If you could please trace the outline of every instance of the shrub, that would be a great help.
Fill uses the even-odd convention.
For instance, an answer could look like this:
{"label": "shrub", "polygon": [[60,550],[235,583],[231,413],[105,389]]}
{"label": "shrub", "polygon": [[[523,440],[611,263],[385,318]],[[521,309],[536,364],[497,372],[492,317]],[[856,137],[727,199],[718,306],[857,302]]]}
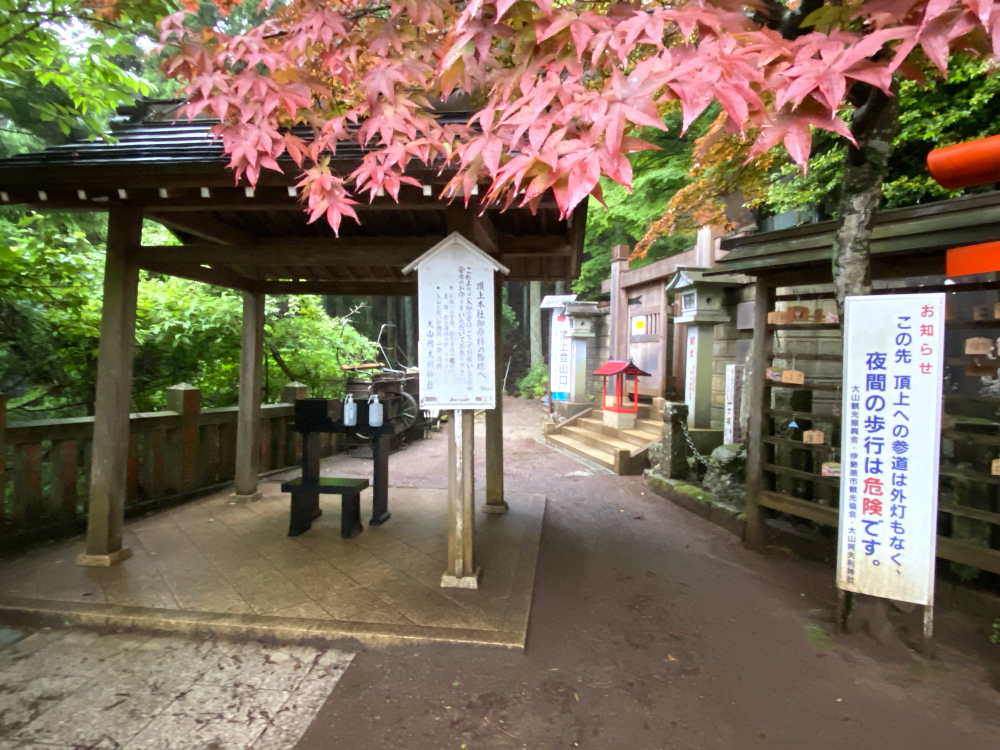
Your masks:
{"label": "shrub", "polygon": [[531,366],[525,376],[517,382],[517,386],[520,398],[531,399],[543,398],[548,392],[548,378],[549,372],[548,365],[543,362],[539,362]]}

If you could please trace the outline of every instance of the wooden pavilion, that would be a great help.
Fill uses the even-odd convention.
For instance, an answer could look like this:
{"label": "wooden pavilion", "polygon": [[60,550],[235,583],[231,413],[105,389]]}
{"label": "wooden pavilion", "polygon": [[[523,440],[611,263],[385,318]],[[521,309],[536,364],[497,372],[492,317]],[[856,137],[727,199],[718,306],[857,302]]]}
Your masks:
{"label": "wooden pavilion", "polygon": [[[283,162],[284,174],[266,170],[255,188],[235,183],[221,144],[209,132],[215,121],[178,119],[179,100],[155,100],[121,110],[112,127],[116,142],[76,142],[0,161],[0,203],[26,205],[37,211],[107,211],[109,219],[95,408],[85,565],[113,565],[129,556],[122,546],[133,350],[139,271],[144,269],[242,291],[243,312],[235,493],[251,499],[257,492],[260,392],[262,369],[264,299],[266,294],[415,295],[416,282],[400,273],[405,266],[453,232],[459,232],[510,269],[511,280],[573,280],[579,271],[586,221],[586,202],[564,221],[553,199],[544,199],[534,214],[526,209],[484,210],[477,192],[450,205],[436,197],[451,175],[418,165],[411,171],[426,187],[403,186],[398,202],[383,194],[356,207],[361,223],[344,222],[338,239],[323,220],[309,225],[297,188],[300,172],[290,159]],[[487,503],[503,507],[502,399],[497,409],[487,412]],[[143,247],[140,235],[144,218],[163,224],[181,240],[182,246]],[[341,174],[349,174],[363,154],[356,142],[340,145],[330,167]],[[467,122],[469,112],[443,109],[441,121]]]}

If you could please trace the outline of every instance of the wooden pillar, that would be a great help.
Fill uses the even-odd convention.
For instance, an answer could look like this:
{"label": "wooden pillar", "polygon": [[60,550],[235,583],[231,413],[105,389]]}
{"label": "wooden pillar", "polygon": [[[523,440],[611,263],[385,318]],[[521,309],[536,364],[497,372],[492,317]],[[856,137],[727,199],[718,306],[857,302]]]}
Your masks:
{"label": "wooden pillar", "polygon": [[257,487],[260,447],[261,419],[261,391],[263,360],[264,312],[265,294],[256,292],[243,292],[243,309],[236,456],[235,495],[240,502],[253,501],[261,497]]}
{"label": "wooden pillar", "polygon": [[497,272],[494,276],[494,322],[496,373],[496,409],[486,410],[486,502],[483,508],[483,512],[503,514],[509,509],[504,494],[503,418],[503,379],[505,368],[502,358],[502,325],[503,283],[501,274]]}
{"label": "wooden pillar", "polygon": [[126,495],[130,404],[139,267],[130,261],[131,250],[141,244],[142,208],[115,203],[110,208],[103,288],[103,299],[96,382],[87,532],[85,552],[77,557],[77,564],[87,566],[111,566],[131,557],[131,551],[121,545]]}
{"label": "wooden pillar", "polygon": [[765,402],[765,371],[768,363],[771,346],[771,337],[767,327],[767,316],[774,304],[774,288],[768,284],[764,277],[758,276],[755,282],[753,352],[748,375],[750,379],[749,391],[748,450],[747,469],[746,522],[743,542],[751,549],[760,550],[764,548],[766,532],[764,509],[759,505],[760,494],[764,489],[764,445],[762,439]]}
{"label": "wooden pillar", "polygon": [[447,568],[441,579],[441,587],[478,589],[481,570],[474,564],[473,547],[474,515],[474,457],[473,452],[474,410],[455,410],[450,413],[447,432],[448,438],[448,510],[449,524]]}
{"label": "wooden pillar", "polygon": [[[0,499],[6,499],[6,447],[5,443],[6,423],[6,396],[0,392]],[[6,547],[3,536],[5,525],[5,507],[6,503],[0,501],[0,546]]]}

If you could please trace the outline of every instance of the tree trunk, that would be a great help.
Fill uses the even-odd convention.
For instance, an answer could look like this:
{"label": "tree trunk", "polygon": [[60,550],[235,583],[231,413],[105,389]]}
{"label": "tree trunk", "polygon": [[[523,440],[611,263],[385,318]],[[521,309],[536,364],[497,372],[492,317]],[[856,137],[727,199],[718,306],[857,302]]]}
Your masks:
{"label": "tree trunk", "polygon": [[544,362],[541,316],[540,306],[541,302],[541,281],[531,281],[529,289],[530,341],[530,360],[532,366]]}
{"label": "tree trunk", "polygon": [[839,209],[839,225],[835,233],[833,247],[833,274],[839,314],[843,322],[845,297],[851,295],[868,295],[872,287],[870,256],[870,241],[874,222],[882,195],[883,180],[898,129],[898,85],[893,85],[893,96],[886,96],[882,91],[866,85],[864,101],[855,111],[850,128],[858,146],[848,145],[847,163]]}

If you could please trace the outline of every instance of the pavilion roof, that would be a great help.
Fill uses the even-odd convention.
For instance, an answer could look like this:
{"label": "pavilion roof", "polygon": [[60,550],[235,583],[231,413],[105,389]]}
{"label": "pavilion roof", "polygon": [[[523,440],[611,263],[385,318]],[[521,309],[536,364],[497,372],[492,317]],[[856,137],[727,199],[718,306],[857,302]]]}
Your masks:
{"label": "pavilion roof", "polygon": [[[481,195],[472,195],[467,209],[460,198],[451,206],[437,197],[449,176],[415,162],[411,173],[430,189],[402,186],[398,203],[386,195],[356,206],[361,223],[344,220],[338,239],[322,219],[310,225],[296,187],[301,172],[290,159],[283,160],[284,174],[265,169],[253,190],[244,182],[236,184],[221,143],[210,132],[216,120],[176,118],[182,100],[142,101],[113,122],[115,142],[80,141],[0,160],[0,203],[25,204],[39,210],[105,211],[116,202],[142,206],[143,215],[168,227],[184,245],[135,249],[139,267],[228,287],[269,293],[410,294],[416,290],[412,279],[401,275],[402,268],[453,231],[460,231],[511,271],[510,280],[573,280],[581,263],[586,217],[586,202],[567,220],[561,219],[552,196],[544,198],[534,214],[527,209],[484,209]],[[349,174],[364,153],[356,141],[340,143],[330,168]],[[460,109],[447,109],[438,114],[442,122],[467,122],[470,113]]]}

